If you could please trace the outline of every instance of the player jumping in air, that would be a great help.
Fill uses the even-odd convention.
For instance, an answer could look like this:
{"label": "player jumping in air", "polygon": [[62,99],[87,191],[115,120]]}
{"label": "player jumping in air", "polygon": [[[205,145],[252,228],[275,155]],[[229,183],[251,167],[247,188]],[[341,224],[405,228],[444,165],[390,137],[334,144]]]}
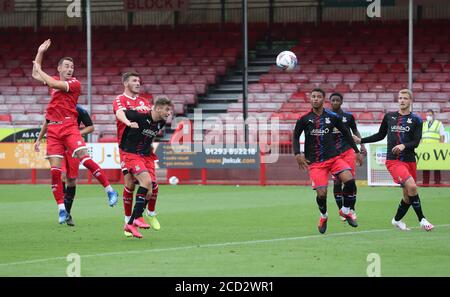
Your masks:
{"label": "player jumping in air", "polygon": [[[326,232],[328,216],[326,200],[327,196],[328,176],[330,172],[342,181],[344,185],[343,192],[343,205],[339,212],[341,216],[345,217],[349,225],[353,227],[357,227],[356,219],[350,208],[352,201],[356,199],[357,190],[354,178],[351,172],[351,168],[340,156],[335,144],[335,140],[332,132],[335,127],[341,132],[344,138],[357,154],[357,160],[361,162],[362,158],[356,145],[352,138],[351,134],[342,123],[338,116],[334,113],[324,108],[325,92],[320,89],[313,89],[310,95],[310,101],[312,106],[312,110],[297,120],[293,135],[293,150],[300,169],[305,170],[309,169],[310,178],[312,183],[312,188],[316,191],[317,195],[316,200],[321,214],[318,226],[318,230],[322,234]],[[300,145],[299,138],[304,131],[305,133],[305,146],[304,153],[300,151]]]}
{"label": "player jumping in air", "polygon": [[[72,205],[75,197],[76,189],[76,183],[78,175],[79,169],[79,159],[71,156],[66,149],[61,169],[62,173],[63,187],[64,199],[64,203],[66,210],[69,214],[69,217],[66,222],[68,226],[74,226],[75,224],[72,217],[71,212]],[[94,130],[93,122],[88,112],[83,108],[77,104],[76,108],[78,113],[77,122],[79,127],[82,122],[84,126],[80,131],[81,136],[92,133]],[[44,118],[43,124],[40,132],[34,146],[35,151],[38,152],[40,151],[39,147],[43,137],[47,131],[48,125],[48,120]]]}
{"label": "player jumping in air", "polygon": [[137,219],[141,218],[148,198],[156,200],[158,193],[158,186],[156,182],[155,168],[152,145],[153,141],[158,133],[164,126],[170,115],[172,114],[173,106],[172,102],[166,97],[161,97],[156,100],[152,109],[148,112],[144,114],[134,110],[125,110],[125,115],[129,122],[128,125],[123,132],[119,147],[122,151],[122,157],[123,167],[136,178],[139,183],[139,187],[137,191],[135,204],[131,216],[124,226],[124,232],[130,233],[135,237],[142,238],[142,234],[137,229],[137,227],[147,229],[151,226]]}
{"label": "player jumping in air", "polygon": [[361,139],[355,136],[353,136],[356,143],[371,143],[379,141],[383,139],[387,136],[387,151],[386,166],[395,183],[400,184],[403,189],[403,198],[400,202],[396,215],[392,220],[392,224],[401,230],[409,230],[405,223],[401,220],[406,214],[410,206],[412,205],[420,223],[421,228],[427,231],[431,231],[434,227],[425,217],[422,211],[421,202],[417,191],[416,178],[416,167],[415,148],[419,145],[422,135],[422,121],[420,117],[410,111],[410,106],[413,99],[412,92],[408,89],[401,89],[398,95],[399,111],[395,112],[386,113],[383,119],[377,134]]}
{"label": "player jumping in air", "polygon": [[[332,111],[338,115],[342,122],[342,123],[347,129],[352,131],[354,135],[361,137],[361,136],[357,128],[356,122],[354,117],[351,113],[345,112],[340,108],[343,102],[343,96],[339,93],[332,93],[329,97],[331,103]],[[336,147],[342,158],[351,168],[351,173],[355,179],[356,173],[356,157],[354,152],[350,145],[346,141],[343,137],[341,133],[336,127],[333,131],[333,135],[335,136],[335,143]],[[334,187],[333,189],[335,200],[339,210],[341,209],[343,204],[342,197],[342,182],[338,179],[333,176]],[[353,213],[356,219],[355,205],[356,199],[351,200],[350,209]],[[363,155],[366,153],[364,145],[361,145],[361,152]],[[345,221],[345,216],[340,218]],[[362,163],[357,165],[362,166]]]}
{"label": "player jumping in air", "polygon": [[108,197],[109,205],[113,206],[117,203],[118,195],[111,186],[105,174],[98,164],[91,159],[88,154],[85,142],[80,133],[77,122],[78,114],[76,108],[77,101],[81,91],[81,83],[73,76],[74,68],[73,58],[68,57],[64,57],[59,60],[57,69],[60,76],[51,77],[41,69],[43,55],[47,51],[51,44],[50,38],[40,45],[37,54],[33,63],[33,68],[32,77],[48,86],[51,91],[51,98],[48,104],[45,117],[48,121],[47,138],[47,157],[50,163],[51,169],[51,175],[52,191],[58,206],[59,212],[59,224],[65,223],[70,217],[64,205],[64,196],[62,186],[62,178],[61,165],[66,149],[71,156],[77,157],[80,161],[97,179],[103,186]]}

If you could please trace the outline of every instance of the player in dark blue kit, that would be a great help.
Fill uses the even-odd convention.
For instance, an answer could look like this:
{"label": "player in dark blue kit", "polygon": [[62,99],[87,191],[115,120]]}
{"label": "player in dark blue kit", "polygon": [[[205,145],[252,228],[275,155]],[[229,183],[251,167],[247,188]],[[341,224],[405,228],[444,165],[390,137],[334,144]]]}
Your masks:
{"label": "player in dark blue kit", "polygon": [[119,146],[122,151],[122,155],[125,169],[134,176],[139,183],[139,187],[136,196],[136,200],[132,214],[129,220],[124,227],[124,232],[131,233],[133,237],[142,238],[142,234],[137,229],[137,227],[145,229],[151,228],[148,224],[139,220],[151,195],[156,194],[151,191],[158,191],[158,186],[153,187],[151,183],[156,183],[154,160],[151,156],[152,150],[152,143],[158,133],[165,125],[170,115],[172,114],[173,106],[172,102],[166,97],[161,97],[156,100],[151,110],[147,113],[140,113],[134,110],[125,110],[125,115],[130,122],[124,131]]}
{"label": "player in dark blue kit", "polygon": [[[350,210],[351,200],[356,198],[357,187],[351,171],[351,167],[341,158],[335,144],[335,140],[332,132],[335,127],[342,132],[344,138],[350,145],[357,154],[357,159],[362,162],[362,158],[356,145],[352,138],[351,134],[345,127],[337,115],[329,110],[323,108],[323,104],[325,99],[325,92],[320,89],[313,89],[310,95],[310,101],[313,109],[308,113],[302,116],[296,123],[293,134],[293,150],[300,169],[305,170],[309,169],[310,178],[312,183],[312,187],[317,193],[316,201],[318,205],[321,215],[318,226],[319,232],[323,234],[326,230],[328,217],[326,201],[327,196],[328,178],[330,172],[344,183],[343,196],[344,198],[343,205],[339,212],[341,216],[345,217],[349,225],[353,227],[357,227],[357,223],[352,212]],[[300,143],[299,138],[304,131],[305,133],[305,144],[304,153],[300,151]]]}
{"label": "player in dark blue kit", "polygon": [[420,117],[410,111],[410,106],[413,99],[412,93],[409,89],[404,89],[399,91],[398,97],[399,111],[395,112],[390,112],[385,115],[377,134],[361,139],[354,136],[355,143],[370,143],[379,141],[383,139],[387,136],[387,151],[386,166],[394,181],[402,186],[403,190],[403,198],[400,202],[396,215],[392,220],[392,224],[401,230],[409,230],[405,223],[400,220],[405,216],[411,205],[415,211],[422,229],[429,231],[435,227],[425,218],[422,211],[421,202],[417,191],[416,178],[416,167],[415,148],[419,145],[422,135],[422,121]]}
{"label": "player in dark blue kit", "polygon": [[[343,102],[343,96],[339,93],[332,93],[329,97],[331,103],[332,111],[338,115],[345,127],[359,137],[361,136],[358,130],[354,116],[350,113],[344,111],[340,108]],[[335,140],[336,147],[342,158],[351,168],[352,175],[356,178],[356,157],[354,152],[350,145],[345,140],[342,134],[338,129],[334,129],[333,133]],[[343,204],[342,197],[342,182],[333,176],[334,187],[333,190],[336,203],[339,209],[341,209]],[[350,206],[350,210],[356,218],[355,206],[356,200],[350,197],[351,202]],[[366,151],[363,144],[360,149],[362,154],[365,155]],[[345,218],[341,216],[341,219],[345,221]],[[358,166],[362,166],[361,162]]]}
{"label": "player in dark blue kit", "polygon": [[[64,160],[63,160],[61,169],[63,173],[63,181],[64,203],[65,208],[68,214],[68,217],[65,223],[69,226],[75,226],[71,213],[71,209],[75,197],[76,189],[76,183],[78,175],[80,162],[78,158],[73,157],[67,150],[64,155]],[[76,108],[78,115],[77,119],[78,127],[82,124],[85,126],[79,131],[82,136],[92,133],[94,130],[93,122],[87,110],[77,104]],[[36,141],[34,147],[35,147],[35,151],[39,152],[39,148],[43,135],[47,132],[48,120],[44,119],[42,128]]]}

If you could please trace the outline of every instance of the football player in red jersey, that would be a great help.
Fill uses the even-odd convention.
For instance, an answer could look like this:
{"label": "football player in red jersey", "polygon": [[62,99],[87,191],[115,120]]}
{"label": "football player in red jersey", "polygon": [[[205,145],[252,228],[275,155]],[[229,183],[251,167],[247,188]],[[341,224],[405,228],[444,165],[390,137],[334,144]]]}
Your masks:
{"label": "football player in red jersey", "polygon": [[64,203],[64,197],[62,185],[62,175],[61,168],[62,160],[66,151],[73,156],[78,158],[83,165],[94,175],[104,188],[107,194],[110,206],[114,206],[117,202],[118,198],[118,194],[111,186],[105,174],[98,164],[91,159],[87,151],[86,145],[80,133],[77,122],[78,114],[76,106],[81,90],[81,83],[73,76],[74,70],[74,63],[72,58],[68,57],[64,57],[59,60],[57,69],[59,76],[52,77],[43,71],[41,67],[44,53],[47,51],[51,44],[51,40],[49,39],[39,46],[37,54],[33,63],[32,77],[48,86],[51,92],[51,98],[46,110],[45,117],[48,121],[47,136],[47,157],[50,163],[51,171],[52,192],[57,203],[59,211],[59,224],[65,223],[69,218],[69,214],[65,208]]}

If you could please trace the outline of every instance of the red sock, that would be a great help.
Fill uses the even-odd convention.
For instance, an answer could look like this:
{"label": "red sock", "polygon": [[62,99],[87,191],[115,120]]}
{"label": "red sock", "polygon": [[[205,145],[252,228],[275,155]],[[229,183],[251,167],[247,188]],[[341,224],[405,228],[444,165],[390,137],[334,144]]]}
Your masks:
{"label": "red sock", "polygon": [[62,172],[60,168],[56,167],[51,167],[51,174],[52,192],[54,196],[54,198],[57,204],[64,204],[64,196],[62,184]]}
{"label": "red sock", "polygon": [[149,200],[148,205],[148,211],[152,211],[151,212],[155,211],[155,209],[158,193],[158,185],[156,182],[152,182],[152,194]]}
{"label": "red sock", "polygon": [[105,174],[98,164],[92,160],[89,156],[85,156],[81,158],[81,162],[92,174],[102,185],[104,187],[106,187],[110,185],[110,184]]}
{"label": "red sock", "polygon": [[128,188],[125,185],[124,187],[123,196],[123,200],[124,210],[125,216],[129,216],[128,217],[132,215],[133,199],[133,191],[132,191]]}

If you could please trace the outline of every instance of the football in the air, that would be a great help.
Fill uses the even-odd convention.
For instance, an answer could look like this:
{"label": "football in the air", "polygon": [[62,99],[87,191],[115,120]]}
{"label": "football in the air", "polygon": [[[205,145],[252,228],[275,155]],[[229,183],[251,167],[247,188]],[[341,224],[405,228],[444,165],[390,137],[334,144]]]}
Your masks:
{"label": "football in the air", "polygon": [[287,71],[294,69],[297,64],[297,58],[295,54],[293,52],[289,51],[284,51],[280,53],[279,53],[276,59],[276,65],[284,70],[289,70]]}

